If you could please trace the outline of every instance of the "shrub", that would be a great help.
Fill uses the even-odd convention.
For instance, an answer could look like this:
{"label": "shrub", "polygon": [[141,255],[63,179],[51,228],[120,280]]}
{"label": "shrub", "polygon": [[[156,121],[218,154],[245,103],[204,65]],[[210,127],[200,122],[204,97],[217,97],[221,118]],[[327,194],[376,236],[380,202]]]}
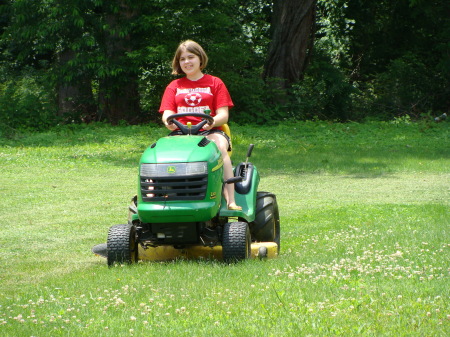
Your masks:
{"label": "shrub", "polygon": [[303,80],[297,84],[293,86],[293,94],[294,98],[293,105],[291,109],[294,119],[310,119],[316,116],[322,119],[336,119],[346,121],[353,118],[352,94],[356,93],[356,89],[349,81],[341,69],[324,59],[312,63],[307,71]]}
{"label": "shrub", "polygon": [[409,114],[417,116],[421,113],[432,110],[433,101],[432,97],[435,92],[434,75],[419,58],[412,54],[408,54],[392,61],[385,72],[378,74],[374,82],[377,98],[374,103],[379,107],[378,110],[382,110],[392,116],[399,116]]}
{"label": "shrub", "polygon": [[53,90],[42,83],[36,77],[31,74],[27,74],[20,77],[12,79],[0,84],[0,135],[5,136],[11,135],[19,130],[45,130],[50,126],[55,124],[57,108],[54,100]]}

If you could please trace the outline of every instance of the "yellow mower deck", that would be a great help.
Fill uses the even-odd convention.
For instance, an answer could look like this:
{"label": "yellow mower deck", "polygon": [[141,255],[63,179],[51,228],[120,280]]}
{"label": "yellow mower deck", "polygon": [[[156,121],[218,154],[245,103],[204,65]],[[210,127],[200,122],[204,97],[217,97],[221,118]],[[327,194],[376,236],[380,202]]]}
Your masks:
{"label": "yellow mower deck", "polygon": [[[178,258],[191,259],[197,259],[202,258],[222,260],[222,246],[208,247],[197,245],[196,246],[192,246],[181,249],[177,249],[172,246],[161,246],[153,248],[144,249],[139,245],[138,259],[146,261],[164,261],[173,260]],[[278,245],[274,242],[260,242],[251,244],[251,258],[261,257],[270,258],[274,258],[278,256]],[[94,246],[93,252],[99,256],[106,257],[106,251],[97,251]],[[267,250],[263,257],[259,254],[266,249],[260,247],[265,247]]]}
{"label": "yellow mower deck", "polygon": [[[182,249],[176,249],[171,246],[162,246],[154,248],[149,248],[145,250],[139,245],[139,259],[143,260],[158,261],[172,260],[178,258],[194,259],[203,258],[211,258],[221,260],[222,258],[222,246],[208,247],[199,245],[197,246],[192,246]],[[251,258],[258,257],[260,247],[267,247],[267,258],[273,258],[277,256],[277,244],[273,242],[263,242],[261,243],[253,243],[251,246]]]}

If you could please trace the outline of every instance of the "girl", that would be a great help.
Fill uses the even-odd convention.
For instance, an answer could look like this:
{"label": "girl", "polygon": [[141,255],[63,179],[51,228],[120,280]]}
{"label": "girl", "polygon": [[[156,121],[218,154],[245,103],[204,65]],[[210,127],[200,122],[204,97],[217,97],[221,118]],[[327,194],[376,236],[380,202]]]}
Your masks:
{"label": "girl", "polygon": [[[222,80],[216,77],[202,73],[208,62],[208,58],[202,47],[197,43],[191,40],[187,40],[179,44],[172,62],[173,74],[178,75],[184,74],[186,76],[173,81],[168,85],[164,93],[159,111],[162,115],[162,120],[167,128],[172,131],[171,135],[179,134],[176,131],[177,127],[173,124],[168,124],[166,120],[171,114],[190,112],[201,113],[209,109],[214,120],[212,125],[206,124],[200,133],[206,136],[209,140],[214,141],[221,152],[224,164],[224,179],[226,180],[233,177],[233,173],[231,161],[227,151],[231,145],[229,138],[219,127],[228,122],[229,108],[234,106],[228,91]],[[242,208],[235,203],[234,191],[234,184],[226,184],[224,194],[229,210],[242,210]],[[198,123],[202,119],[195,117],[188,117],[178,119],[181,123],[185,124],[190,121],[194,125]]]}

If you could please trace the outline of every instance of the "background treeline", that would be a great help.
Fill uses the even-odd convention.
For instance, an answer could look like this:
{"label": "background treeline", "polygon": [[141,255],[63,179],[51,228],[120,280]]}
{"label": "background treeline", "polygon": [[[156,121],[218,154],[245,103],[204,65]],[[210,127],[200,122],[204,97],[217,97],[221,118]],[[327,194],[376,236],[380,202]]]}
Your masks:
{"label": "background treeline", "polygon": [[[157,111],[163,90],[171,79],[170,62],[178,42],[188,38],[196,40],[204,46],[210,58],[207,72],[222,78],[228,86],[236,106],[231,117],[237,123],[264,123],[289,119],[301,120],[314,118],[346,121],[350,120],[385,119],[402,116],[417,118],[449,112],[450,103],[450,2],[446,0],[333,0],[302,1],[286,0],[271,1],[259,0],[200,0],[196,1],[164,0],[141,1],[123,0],[2,0],[0,8],[0,135],[23,129],[42,130],[61,123],[104,121],[112,123],[144,123],[160,120]],[[269,51],[282,36],[275,34],[286,13],[296,14],[293,9],[309,11],[311,20],[303,22],[303,29],[294,19],[289,30],[308,40],[309,44],[301,63],[305,65],[294,81],[290,81],[285,85],[267,75],[270,67],[288,57],[289,50],[274,56]],[[305,22],[310,23],[311,30],[304,29]]]}

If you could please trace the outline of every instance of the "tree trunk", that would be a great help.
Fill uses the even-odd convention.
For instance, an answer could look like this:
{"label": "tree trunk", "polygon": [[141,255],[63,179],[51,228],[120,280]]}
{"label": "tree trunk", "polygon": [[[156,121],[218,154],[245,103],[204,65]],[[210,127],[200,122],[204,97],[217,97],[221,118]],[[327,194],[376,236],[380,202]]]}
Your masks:
{"label": "tree trunk", "polygon": [[313,47],[315,17],[317,0],[278,0],[274,2],[274,9],[272,21],[272,40],[270,46],[263,76],[266,82],[275,80],[279,88],[284,89],[302,78],[307,65]]}
{"label": "tree trunk", "polygon": [[138,75],[133,68],[129,64],[130,60],[127,57],[127,53],[133,51],[133,40],[130,33],[123,35],[119,33],[125,24],[139,14],[124,3],[124,0],[117,0],[118,9],[120,9],[118,13],[110,13],[106,14],[106,21],[109,27],[105,33],[104,42],[104,46],[111,68],[115,70],[110,72],[109,74],[99,81],[99,96],[100,114],[114,125],[123,120],[131,123],[138,122],[140,115],[140,101],[138,83]]}
{"label": "tree trunk", "polygon": [[[57,86],[58,102],[58,113],[60,117],[80,119],[84,121],[91,120],[93,115],[95,115],[95,106],[90,79],[87,77],[82,75],[72,79],[70,82],[60,80]],[[69,49],[62,52],[58,55],[60,67],[62,67],[75,57],[75,52]]]}
{"label": "tree trunk", "polygon": [[[101,110],[100,114],[102,118],[104,117],[114,125],[118,124],[121,121],[126,121],[130,123],[139,122],[140,114],[140,98],[138,88],[138,77],[130,74],[124,74],[120,79],[112,77],[108,77],[100,82],[100,86],[99,101]],[[119,83],[115,82],[116,79]]]}

